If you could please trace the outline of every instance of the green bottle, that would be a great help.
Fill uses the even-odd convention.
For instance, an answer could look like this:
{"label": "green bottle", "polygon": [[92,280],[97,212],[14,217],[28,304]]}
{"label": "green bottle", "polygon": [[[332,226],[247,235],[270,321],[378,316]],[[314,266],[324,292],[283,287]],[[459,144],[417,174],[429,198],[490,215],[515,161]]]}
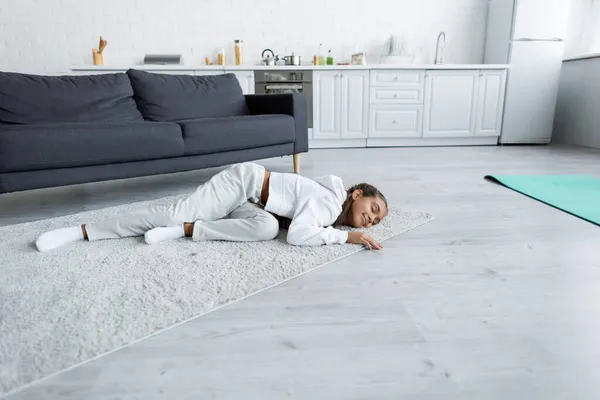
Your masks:
{"label": "green bottle", "polygon": [[328,54],[326,61],[326,64],[329,65],[333,65],[334,63],[333,55],[331,49],[330,51],[329,49]]}

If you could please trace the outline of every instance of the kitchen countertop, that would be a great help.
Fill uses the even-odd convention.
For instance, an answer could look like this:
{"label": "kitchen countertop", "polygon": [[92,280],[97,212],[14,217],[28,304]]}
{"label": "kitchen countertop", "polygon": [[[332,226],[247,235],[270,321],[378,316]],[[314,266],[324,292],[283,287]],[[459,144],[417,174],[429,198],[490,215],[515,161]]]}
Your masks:
{"label": "kitchen countertop", "polygon": [[131,68],[146,70],[161,71],[210,70],[220,71],[222,70],[233,71],[240,70],[244,71],[251,70],[355,70],[384,70],[388,69],[399,70],[456,70],[489,69],[508,69],[510,65],[502,64],[399,64],[379,64],[357,65],[346,65],[316,66],[311,64],[299,66],[283,65],[272,66],[254,65],[226,65],[222,66],[216,65],[148,65],[140,64],[138,65],[105,65],[101,66],[87,65],[80,65],[71,67],[71,71],[122,71]]}

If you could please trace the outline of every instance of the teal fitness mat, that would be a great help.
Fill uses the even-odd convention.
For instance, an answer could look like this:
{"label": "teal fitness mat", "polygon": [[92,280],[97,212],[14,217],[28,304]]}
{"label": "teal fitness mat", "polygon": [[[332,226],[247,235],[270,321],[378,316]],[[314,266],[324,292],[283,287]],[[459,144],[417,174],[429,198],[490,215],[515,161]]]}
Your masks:
{"label": "teal fitness mat", "polygon": [[589,175],[486,175],[485,179],[492,181],[559,209],[600,226],[600,179]]}

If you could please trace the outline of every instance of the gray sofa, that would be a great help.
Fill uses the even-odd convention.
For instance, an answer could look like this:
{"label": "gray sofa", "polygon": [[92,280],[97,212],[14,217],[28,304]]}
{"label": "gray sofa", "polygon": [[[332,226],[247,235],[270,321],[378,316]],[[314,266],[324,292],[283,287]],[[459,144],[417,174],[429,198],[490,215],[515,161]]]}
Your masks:
{"label": "gray sofa", "polygon": [[158,74],[132,69],[124,73],[117,73],[81,76],[47,76],[0,72],[0,193],[192,170],[272,157],[291,155],[308,151],[308,137],[306,99],[298,94],[244,95],[235,75],[195,76]]}

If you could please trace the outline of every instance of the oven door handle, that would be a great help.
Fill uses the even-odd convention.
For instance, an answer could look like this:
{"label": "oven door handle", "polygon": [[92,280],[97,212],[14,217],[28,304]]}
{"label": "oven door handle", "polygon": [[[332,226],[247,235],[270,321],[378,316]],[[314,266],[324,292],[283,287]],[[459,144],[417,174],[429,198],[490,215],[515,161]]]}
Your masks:
{"label": "oven door handle", "polygon": [[303,89],[303,86],[301,85],[266,85],[265,88],[267,90],[279,90],[294,89],[298,90]]}

